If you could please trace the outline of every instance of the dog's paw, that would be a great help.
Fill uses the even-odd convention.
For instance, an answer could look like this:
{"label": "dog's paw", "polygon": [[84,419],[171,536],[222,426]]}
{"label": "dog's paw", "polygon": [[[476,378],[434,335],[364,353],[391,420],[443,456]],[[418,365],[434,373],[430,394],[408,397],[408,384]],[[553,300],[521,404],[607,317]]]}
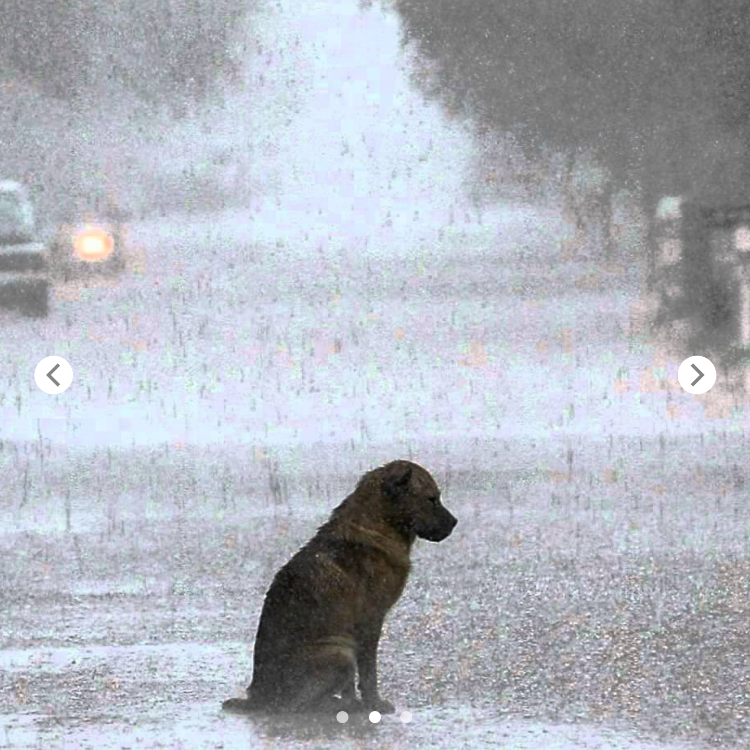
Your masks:
{"label": "dog's paw", "polygon": [[371,711],[377,711],[382,714],[390,714],[395,713],[395,708],[391,702],[385,699],[379,697],[365,703],[366,710]]}
{"label": "dog's paw", "polygon": [[362,701],[355,697],[343,700],[342,701],[341,708],[346,711],[350,713],[361,713],[366,710],[364,705]]}
{"label": "dog's paw", "polygon": [[337,712],[343,710],[349,713],[356,713],[364,711],[364,707],[360,700],[355,697],[348,697],[344,698],[336,696],[330,696],[321,700],[315,707],[315,711],[324,713]]}

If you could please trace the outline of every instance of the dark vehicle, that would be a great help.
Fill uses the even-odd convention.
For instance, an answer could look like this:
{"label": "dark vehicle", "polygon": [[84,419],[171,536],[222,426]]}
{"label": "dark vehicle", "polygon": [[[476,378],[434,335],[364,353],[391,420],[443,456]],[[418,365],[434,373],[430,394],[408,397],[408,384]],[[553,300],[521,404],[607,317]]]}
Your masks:
{"label": "dark vehicle", "polygon": [[678,198],[662,198],[657,209],[650,274],[651,291],[655,298],[655,328],[669,331],[669,337],[681,339],[675,342],[686,354],[709,353],[726,369],[750,365],[750,203],[716,204]]}
{"label": "dark vehicle", "polygon": [[675,198],[663,198],[657,210],[651,269],[651,288],[656,297],[655,327],[682,331],[684,340],[679,343],[691,353],[702,352],[710,353],[726,368],[750,364],[750,204],[714,205]]}
{"label": "dark vehicle", "polygon": [[44,317],[49,313],[50,286],[48,250],[46,244],[38,240],[33,205],[28,191],[19,183],[7,180],[0,182],[0,307],[14,308],[29,316]]}
{"label": "dark vehicle", "polygon": [[126,238],[125,223],[128,217],[117,206],[111,197],[96,197],[88,196],[83,207],[71,209],[64,221],[59,224],[50,245],[52,268],[56,276],[64,280],[84,278],[90,275],[117,275],[125,269]]}

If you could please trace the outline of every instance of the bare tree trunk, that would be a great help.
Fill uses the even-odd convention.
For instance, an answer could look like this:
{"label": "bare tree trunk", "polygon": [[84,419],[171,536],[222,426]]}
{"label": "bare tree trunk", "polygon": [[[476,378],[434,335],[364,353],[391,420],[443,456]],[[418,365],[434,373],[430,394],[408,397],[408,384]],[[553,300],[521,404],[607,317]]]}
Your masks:
{"label": "bare tree trunk", "polygon": [[565,162],[563,184],[563,192],[564,210],[567,215],[575,226],[577,235],[586,231],[586,222],[584,213],[582,207],[582,202],[576,186],[574,178],[577,159],[577,155],[574,151],[566,155]]}
{"label": "bare tree trunk", "polygon": [[647,269],[647,287],[649,291],[653,291],[653,283],[655,268],[655,244],[656,240],[655,223],[655,216],[658,199],[656,192],[651,185],[641,184],[640,189],[640,203],[645,229],[644,234]]}
{"label": "bare tree trunk", "polygon": [[616,243],[614,220],[614,197],[615,193],[613,180],[608,177],[598,198],[602,235],[603,251],[605,260],[610,261],[615,257],[617,241]]}
{"label": "bare tree trunk", "polygon": [[614,209],[615,181],[606,173],[597,174],[600,170],[593,164],[584,163],[584,180],[576,180],[576,168],[581,166],[576,153],[569,153],[565,160],[563,184],[563,211],[575,228],[574,246],[580,251],[587,243],[594,228],[599,227],[601,234],[601,255],[609,262],[616,254],[616,241],[614,221]]}

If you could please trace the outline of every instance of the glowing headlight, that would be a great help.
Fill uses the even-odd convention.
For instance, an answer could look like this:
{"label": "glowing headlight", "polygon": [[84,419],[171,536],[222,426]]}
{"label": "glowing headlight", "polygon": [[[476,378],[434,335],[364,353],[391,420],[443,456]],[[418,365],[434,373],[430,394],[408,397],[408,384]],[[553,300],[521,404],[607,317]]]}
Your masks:
{"label": "glowing headlight", "polygon": [[111,254],[114,248],[114,241],[110,234],[103,229],[94,227],[86,227],[75,235],[73,239],[74,248],[77,256],[82,260],[90,262],[101,261],[106,260]]}

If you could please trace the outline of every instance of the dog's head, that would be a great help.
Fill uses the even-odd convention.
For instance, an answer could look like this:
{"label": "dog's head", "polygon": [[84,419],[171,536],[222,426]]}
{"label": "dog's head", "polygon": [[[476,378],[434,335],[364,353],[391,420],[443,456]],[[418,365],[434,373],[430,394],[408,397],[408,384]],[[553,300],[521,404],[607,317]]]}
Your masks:
{"label": "dog's head", "polygon": [[381,475],[380,488],[388,507],[389,520],[397,527],[412,535],[431,541],[438,542],[449,536],[457,524],[457,520],[442,503],[440,489],[430,473],[417,464],[403,460],[398,460],[385,465],[380,471]]}

